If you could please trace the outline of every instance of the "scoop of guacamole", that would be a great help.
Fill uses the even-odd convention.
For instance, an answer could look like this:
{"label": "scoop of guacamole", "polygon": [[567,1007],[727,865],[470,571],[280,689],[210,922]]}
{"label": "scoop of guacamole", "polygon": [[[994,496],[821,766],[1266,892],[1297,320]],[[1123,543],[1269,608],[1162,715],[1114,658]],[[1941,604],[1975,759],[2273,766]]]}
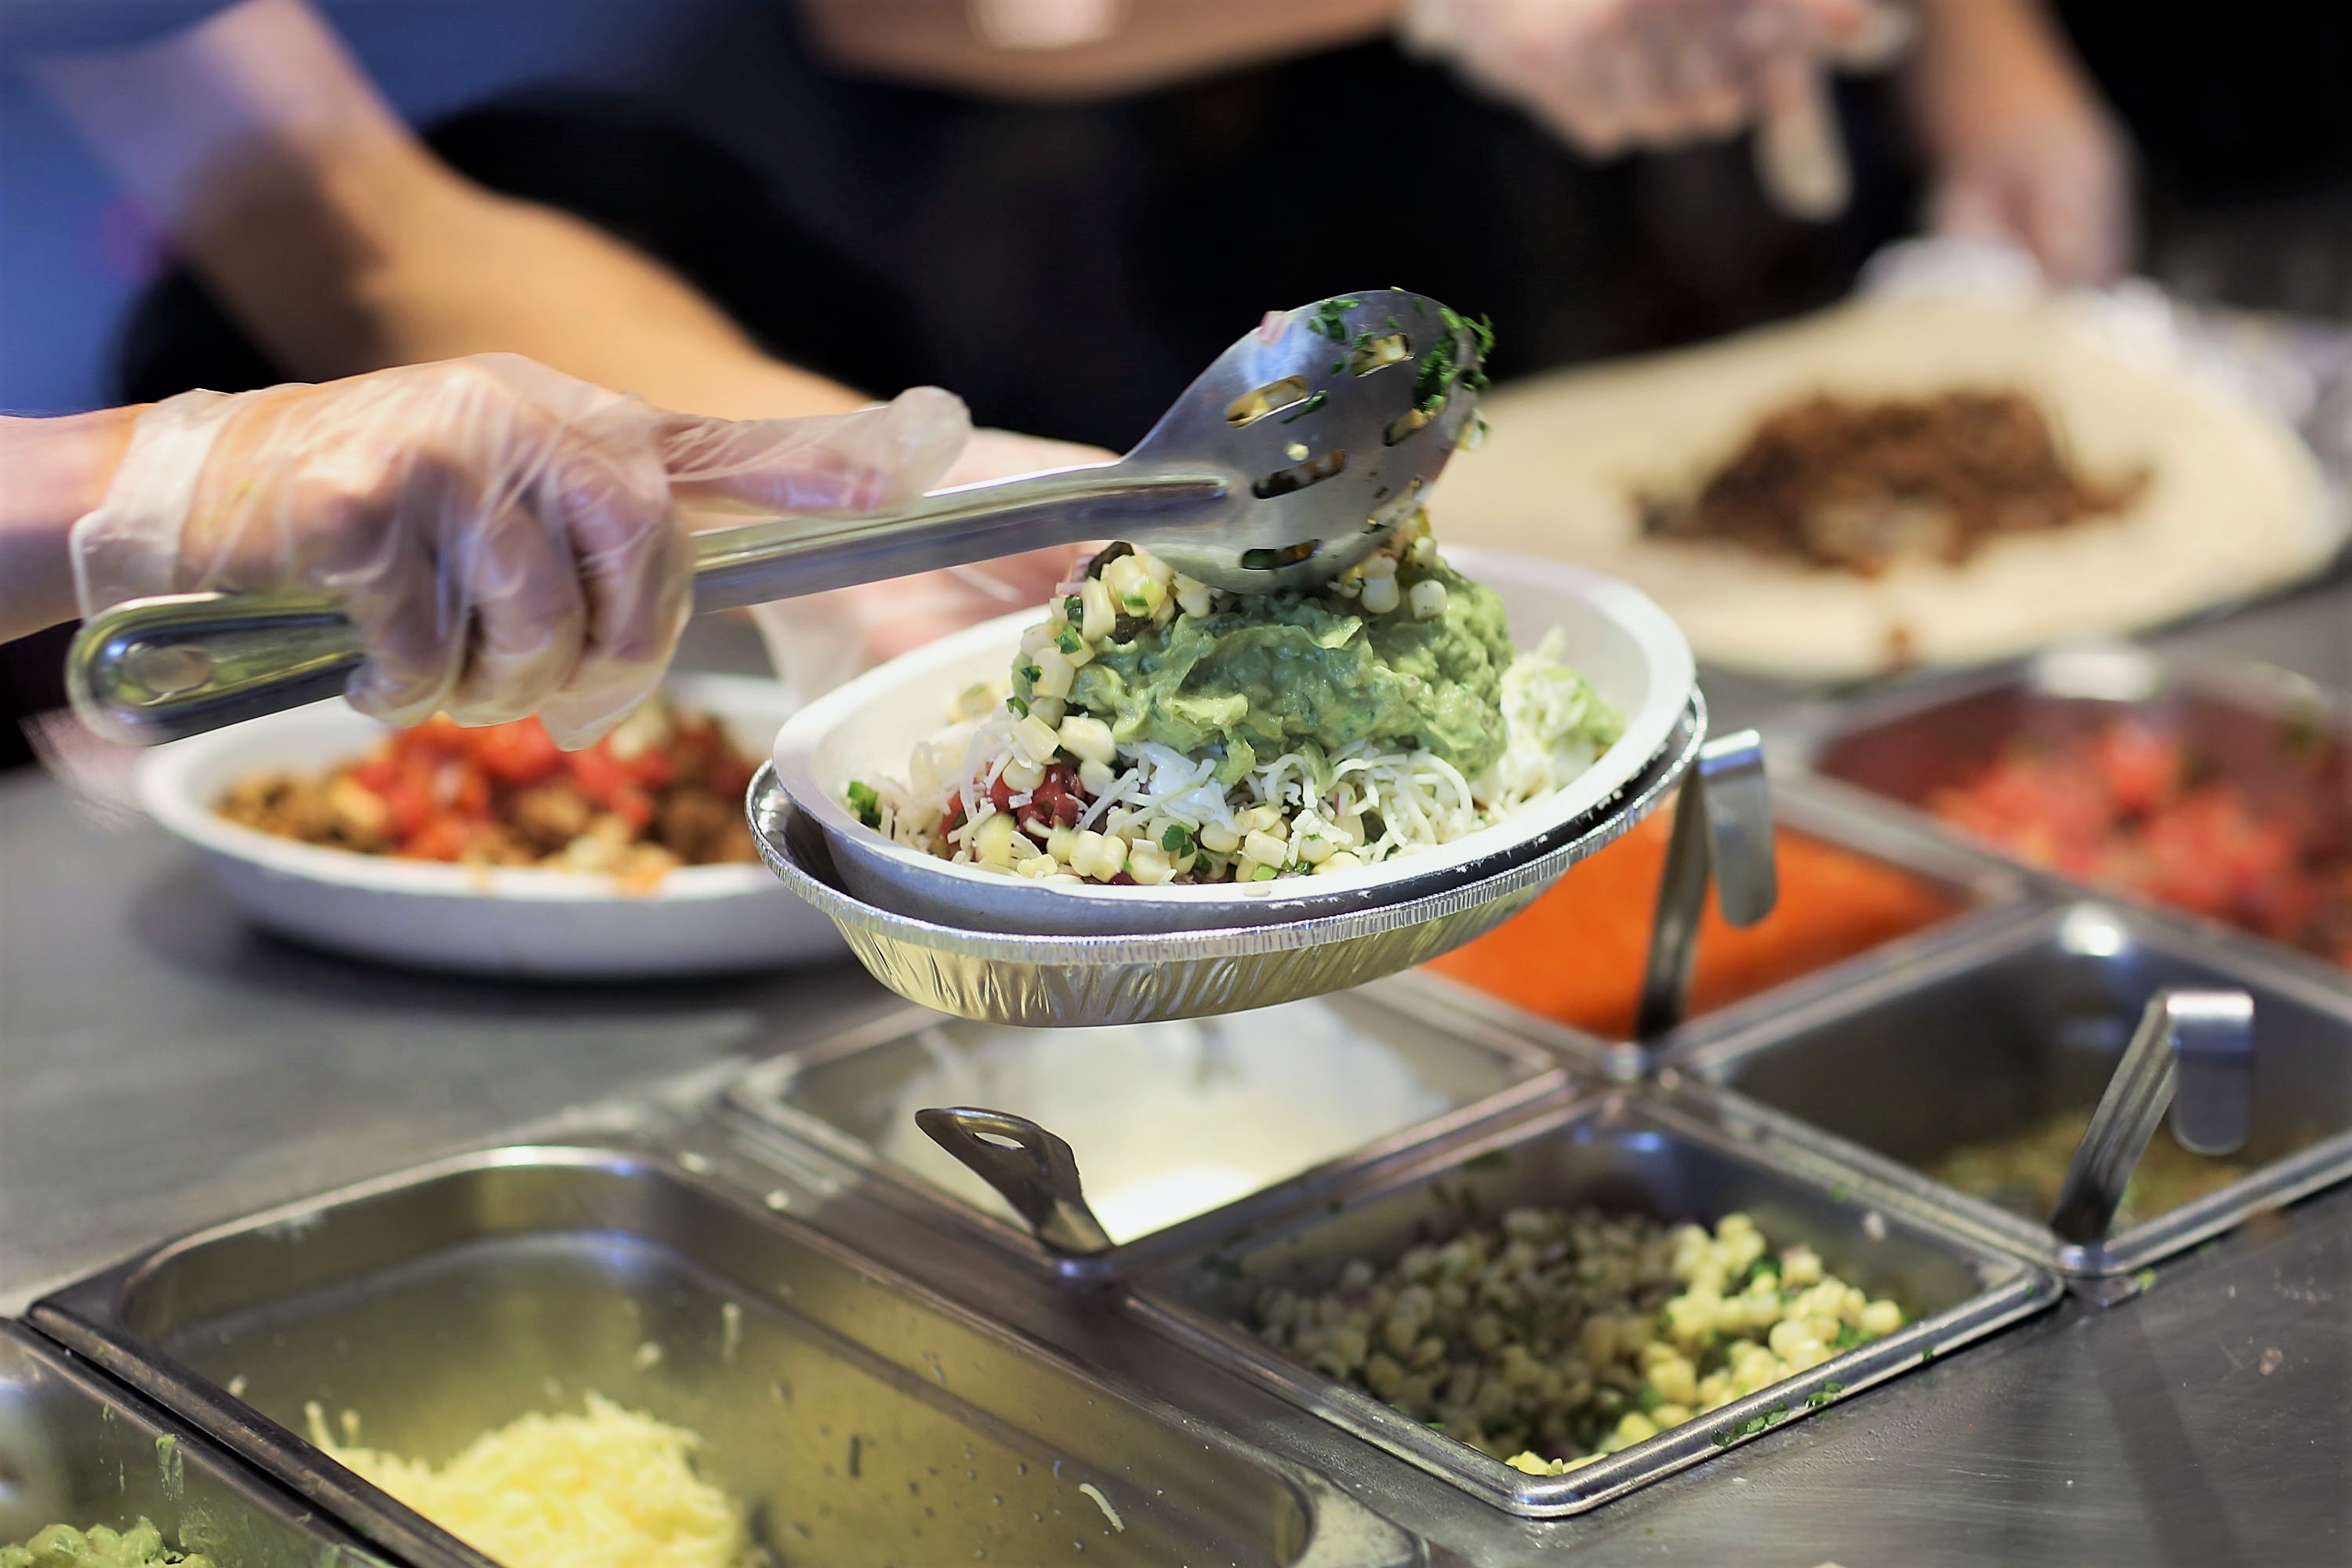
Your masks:
{"label": "scoop of guacamole", "polygon": [[1387,615],[1367,616],[1344,597],[1288,592],[1239,597],[1229,609],[1142,629],[1128,643],[1107,645],[1076,673],[1070,702],[1108,723],[1117,741],[1160,743],[1189,754],[1224,748],[1219,779],[1230,784],[1262,760],[1297,750],[1312,757],[1367,740],[1431,752],[1474,779],[1493,764],[1507,744],[1500,678],[1515,657],[1503,606],[1494,592],[1462,576],[1440,562],[1399,572],[1401,590],[1428,579],[1445,584],[1444,614],[1423,621],[1403,607]]}
{"label": "scoop of guacamole", "polygon": [[132,1530],[119,1531],[105,1526],[94,1526],[86,1531],[62,1524],[48,1526],[20,1545],[0,1546],[0,1568],[212,1568],[212,1559],[202,1553],[185,1555],[166,1546],[159,1529],[142,1518]]}

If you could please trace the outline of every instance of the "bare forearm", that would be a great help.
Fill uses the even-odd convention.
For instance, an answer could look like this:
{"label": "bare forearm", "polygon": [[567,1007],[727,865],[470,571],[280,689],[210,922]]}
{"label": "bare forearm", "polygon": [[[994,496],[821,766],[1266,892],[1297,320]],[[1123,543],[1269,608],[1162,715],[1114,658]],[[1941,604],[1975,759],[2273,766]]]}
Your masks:
{"label": "bare forearm", "polygon": [[664,408],[726,417],[775,417],[844,412],[870,401],[865,395],[770,358],[722,312],[665,267],[587,224],[547,208],[494,196],[436,170],[435,179],[390,210],[405,213],[412,233],[434,236],[430,245],[394,241],[369,247],[367,262],[349,278],[349,292],[366,331],[352,370],[501,350],[524,353],[583,380],[635,394]]}
{"label": "bare forearm", "polygon": [[1924,34],[1905,79],[1913,114],[1932,141],[1965,124],[1973,115],[2001,112],[1980,89],[1988,80],[2013,84],[2019,77],[2031,79],[2031,84],[2086,96],[2089,91],[2068,46],[2041,0],[1916,0]]}
{"label": "bare forearm", "polygon": [[156,215],[228,310],[281,366],[302,378],[329,378],[395,364],[494,351],[520,352],[581,378],[635,392],[679,411],[737,416],[832,413],[860,405],[857,394],[767,358],[730,321],[667,269],[589,225],[481,190],[441,164],[402,124],[321,19],[298,0],[251,0],[149,50],[47,60],[35,68],[46,89],[128,187]]}
{"label": "bare forearm", "polygon": [[1004,96],[1059,99],[1108,95],[1168,84],[1206,73],[1331,47],[1374,37],[1394,24],[1402,0],[1111,0],[1117,27],[1108,36],[1063,47],[1017,47],[989,40],[975,25],[972,0],[802,0],[820,43],[845,68],[878,75]]}
{"label": "bare forearm", "polygon": [[100,505],[127,445],[139,408],[123,408],[56,418],[0,418],[0,642],[74,618],[75,600],[68,537],[74,521]]}

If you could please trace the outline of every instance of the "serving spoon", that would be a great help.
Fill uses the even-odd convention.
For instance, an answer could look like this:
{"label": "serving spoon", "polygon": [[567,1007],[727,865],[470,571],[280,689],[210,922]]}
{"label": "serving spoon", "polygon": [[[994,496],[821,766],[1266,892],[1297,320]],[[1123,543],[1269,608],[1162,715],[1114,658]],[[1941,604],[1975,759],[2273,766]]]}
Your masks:
{"label": "serving spoon", "polygon": [[[1115,462],[938,491],[895,513],[852,518],[779,518],[697,533],[694,608],[700,615],[1095,538],[1130,541],[1209,586],[1246,594],[1321,585],[1365,558],[1414,510],[1473,423],[1491,332],[1424,296],[1387,289],[1343,295],[1267,317],[1208,366],[1130,453]],[[354,627],[325,599],[214,592],[126,600],[88,621],[68,657],[68,688],[78,714],[99,733],[131,743],[155,744],[336,694],[365,657]]]}

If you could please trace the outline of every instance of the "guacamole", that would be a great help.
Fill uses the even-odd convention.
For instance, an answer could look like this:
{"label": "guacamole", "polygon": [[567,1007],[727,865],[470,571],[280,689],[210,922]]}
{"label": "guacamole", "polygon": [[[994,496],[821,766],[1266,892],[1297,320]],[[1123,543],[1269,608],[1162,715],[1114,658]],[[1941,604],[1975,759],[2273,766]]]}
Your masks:
{"label": "guacamole", "polygon": [[1264,760],[1295,750],[1314,758],[1364,740],[1429,751],[1474,779],[1486,771],[1505,751],[1506,727],[1500,702],[1501,677],[1516,655],[1497,595],[1438,561],[1399,570],[1399,589],[1434,580],[1446,589],[1444,612],[1423,620],[1408,612],[1372,616],[1338,595],[1287,592],[1236,597],[1227,607],[1142,628],[1127,643],[1106,643],[1076,675],[1069,703],[1107,722],[1119,742],[1152,742],[1194,756],[1221,746],[1226,758],[1217,776],[1229,784]]}
{"label": "guacamole", "polygon": [[133,1529],[120,1532],[105,1526],[94,1526],[85,1532],[63,1524],[48,1526],[20,1545],[0,1546],[0,1568],[212,1568],[212,1559],[201,1553],[184,1555],[167,1547],[156,1527],[142,1518]]}

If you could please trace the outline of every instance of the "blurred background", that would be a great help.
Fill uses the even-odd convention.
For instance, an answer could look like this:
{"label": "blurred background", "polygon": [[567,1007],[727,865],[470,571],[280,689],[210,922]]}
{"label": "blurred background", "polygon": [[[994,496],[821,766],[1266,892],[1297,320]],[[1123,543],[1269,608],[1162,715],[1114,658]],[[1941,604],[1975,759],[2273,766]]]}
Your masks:
{"label": "blurred background", "polygon": [[[877,82],[872,67],[829,53],[797,0],[319,0],[318,5],[399,112],[477,179],[581,211],[730,291],[726,302],[782,340],[792,333],[753,298],[844,283],[834,265],[883,275],[928,264],[992,284],[1019,260],[1008,234],[1042,213],[1088,216],[1084,237],[1058,223],[1045,237],[1069,258],[1032,286],[1055,296],[1109,254],[1138,285],[1188,281],[1136,310],[1202,310],[1218,344],[1231,338],[1223,294],[1277,306],[1417,261],[1415,284],[1496,316],[1509,370],[1688,340],[1836,297],[1874,246],[1916,226],[1926,165],[1891,78],[1842,81],[1839,102],[1856,170],[1856,201],[1835,224],[1812,226],[1773,214],[1736,142],[1592,161],[1522,113],[1376,35],[1098,101],[1039,102]],[[2048,7],[2137,150],[2146,271],[2188,297],[2342,317],[2352,311],[2352,10],[2328,0],[2051,0]],[[0,405],[18,414],[74,411],[130,395],[164,349],[131,331],[193,301],[156,227],[118,187],[21,68],[40,53],[151,40],[226,8],[216,0],[5,0],[0,30]],[[997,249],[845,258],[840,230],[858,220],[840,185],[863,182],[928,202],[933,229],[971,239],[994,207]],[[1056,436],[1118,441],[1166,399],[1139,386],[1132,405],[1070,415]],[[1402,176],[1403,200],[1369,193],[1386,174]],[[1420,163],[1449,171],[1436,189],[1414,177]],[[982,409],[982,417],[1019,424],[1022,408]],[[886,340],[908,323],[866,322]]]}
{"label": "blurred background", "polygon": [[[2179,298],[2344,321],[2352,310],[2352,8],[2336,0],[1915,0],[1898,48],[1820,78],[1846,191],[1824,200],[1818,155],[1758,146],[1744,119],[1594,118],[1591,100],[1515,61],[1496,15],[1616,6],[1620,0],[1302,0],[1251,5],[1162,0],[315,0],[367,77],[446,165],[483,187],[573,215],[664,262],[773,357],[869,393],[931,380],[961,393],[982,424],[1118,448],[1133,441],[1189,377],[1256,314],[1349,287],[1402,281],[1497,322],[1497,378],[1701,341],[1838,300],[1883,246],[1925,226],[1995,235],[2036,254],[2056,282],[2100,283],[2144,272]],[[39,414],[367,368],[348,355],[293,353],[270,305],[226,309],[180,258],[153,206],[126,193],[43,61],[152,44],[227,8],[215,0],[6,0],[0,4],[0,407]],[[5,659],[13,711],[53,705],[54,633]],[[1656,0],[1661,26],[1707,15],[1710,0]]]}

